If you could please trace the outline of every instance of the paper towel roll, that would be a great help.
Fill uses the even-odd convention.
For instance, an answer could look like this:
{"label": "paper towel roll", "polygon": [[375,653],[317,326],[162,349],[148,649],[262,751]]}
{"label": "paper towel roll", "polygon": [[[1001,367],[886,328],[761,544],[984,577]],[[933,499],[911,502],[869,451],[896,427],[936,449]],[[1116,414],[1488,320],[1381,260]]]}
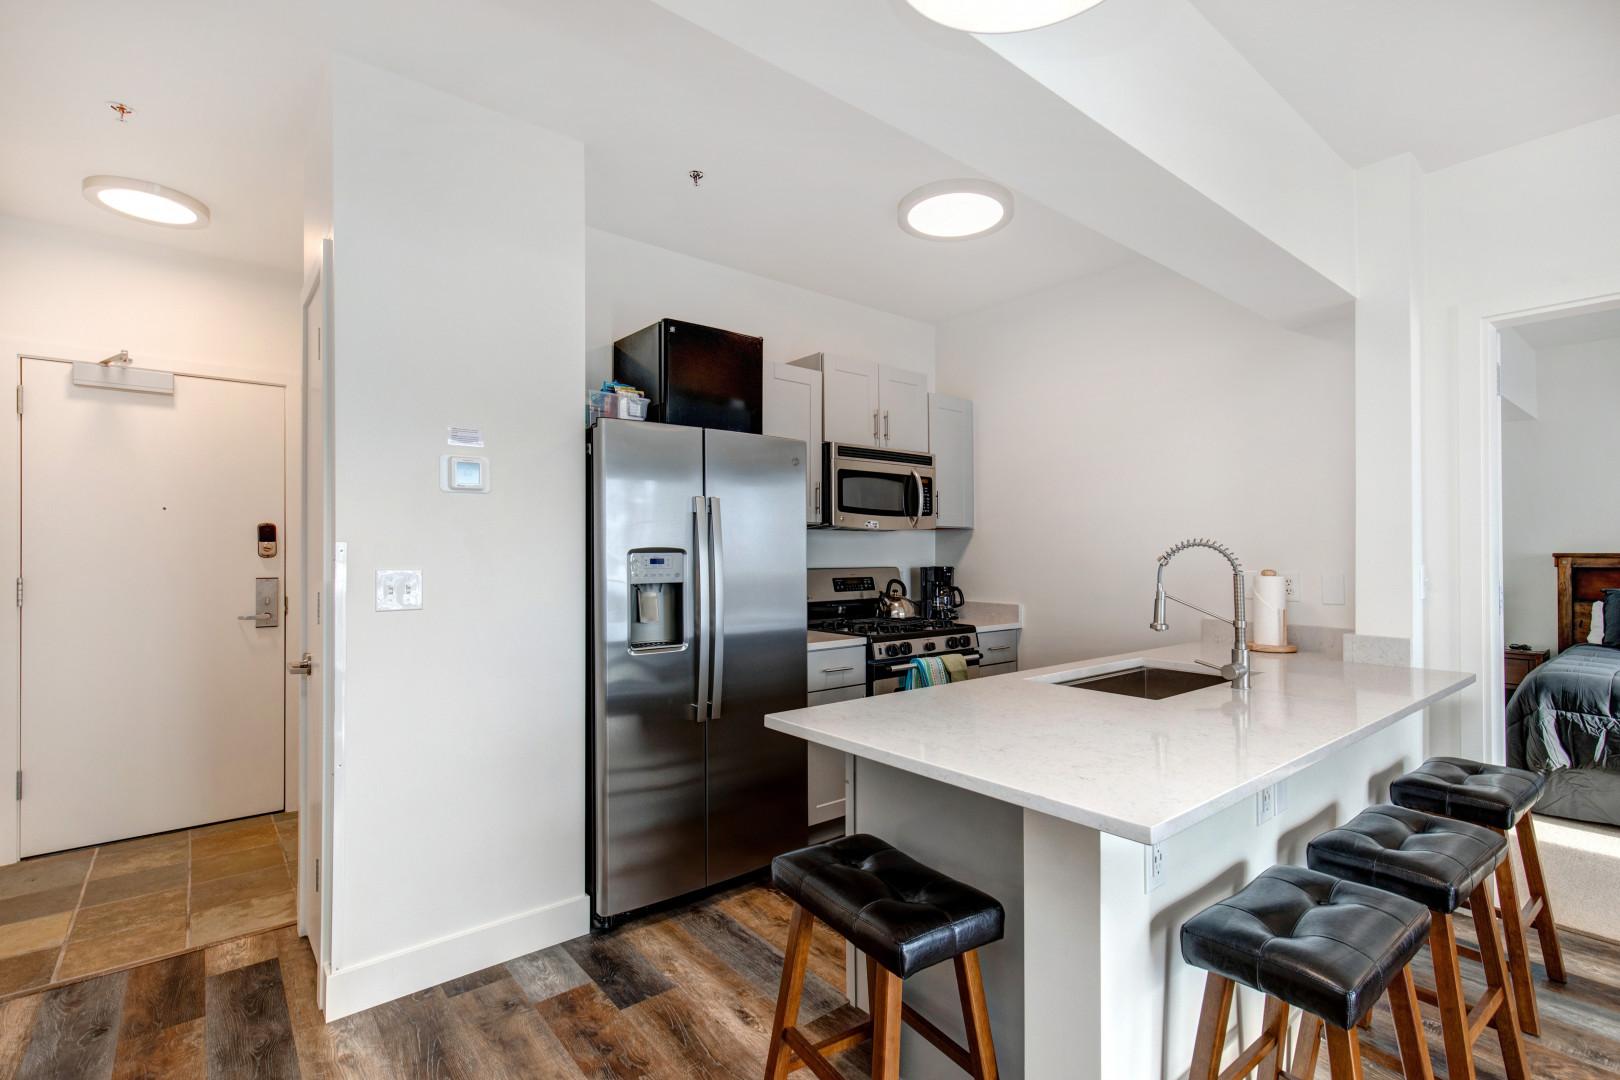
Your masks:
{"label": "paper towel roll", "polygon": [[1253,642],[1258,645],[1273,646],[1286,646],[1286,580],[1271,570],[1264,570],[1254,581],[1254,603],[1249,615],[1249,620]]}

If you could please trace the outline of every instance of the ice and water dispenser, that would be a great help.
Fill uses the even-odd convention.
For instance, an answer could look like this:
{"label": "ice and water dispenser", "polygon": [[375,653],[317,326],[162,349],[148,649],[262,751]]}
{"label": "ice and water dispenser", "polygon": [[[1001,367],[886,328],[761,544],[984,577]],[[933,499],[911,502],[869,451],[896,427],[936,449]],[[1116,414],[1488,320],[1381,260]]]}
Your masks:
{"label": "ice and water dispenser", "polygon": [[630,551],[628,558],[630,646],[632,650],[679,645],[683,640],[682,604],[685,593],[685,551],[673,549],[645,549]]}

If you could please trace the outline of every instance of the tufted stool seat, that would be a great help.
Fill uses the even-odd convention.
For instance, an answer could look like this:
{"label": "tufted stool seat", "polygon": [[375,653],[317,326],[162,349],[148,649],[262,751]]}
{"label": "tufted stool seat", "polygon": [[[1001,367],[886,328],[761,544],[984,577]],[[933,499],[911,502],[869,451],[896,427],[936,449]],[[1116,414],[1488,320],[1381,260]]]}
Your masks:
{"label": "tufted stool seat", "polygon": [[1545,787],[1545,779],[1539,773],[1452,757],[1435,757],[1427,760],[1417,769],[1393,781],[1390,788],[1390,800],[1399,806],[1503,831],[1510,830],[1539,799]]}
{"label": "tufted stool seat", "polygon": [[999,902],[982,892],[931,869],[875,837],[858,834],[776,857],[771,867],[774,886],[884,967],[903,978],[940,962],[999,940],[1004,935],[1004,910]]}
{"label": "tufted stool seat", "polygon": [[1450,914],[1462,906],[1506,857],[1506,843],[1490,830],[1391,805],[1372,806],[1345,825],[1319,835],[1308,845],[1308,865],[1313,869],[1408,897],[1438,914]]}
{"label": "tufted stool seat", "polygon": [[[773,884],[795,903],[766,1069],[766,1080],[779,1080],[797,1067],[810,1067],[818,1076],[832,1073],[823,1055],[872,1037],[872,1080],[898,1080],[900,1023],[909,1024],[977,1080],[993,1080],[998,1073],[976,950],[1004,937],[1005,910],[993,897],[928,867],[874,836],[857,834],[775,857],[772,866]],[[812,1045],[796,1025],[812,930],[817,918],[866,955],[870,1021]],[[946,960],[954,962],[969,1046],[963,1047],[901,1000],[903,978]]]}
{"label": "tufted stool seat", "polygon": [[[1431,917],[1423,905],[1391,893],[1302,868],[1277,865],[1264,872],[1235,895],[1204,910],[1183,924],[1180,936],[1183,959],[1209,972],[1190,1080],[1212,1080],[1261,1068],[1262,1075],[1279,1076],[1291,1006],[1311,1015],[1302,1026],[1292,1076],[1313,1077],[1321,1025],[1326,1024],[1333,1078],[1361,1076],[1356,1026],[1385,992],[1389,993],[1404,1056],[1397,1064],[1409,1080],[1430,1080],[1431,1074],[1409,966],[1426,941]],[[1268,996],[1261,1038],[1241,1053],[1239,1062],[1222,1073],[1219,1055],[1225,1036],[1234,983],[1261,991]]]}
{"label": "tufted stool seat", "polygon": [[1500,914],[1506,933],[1508,959],[1521,1027],[1529,1034],[1539,1034],[1539,1010],[1532,976],[1527,939],[1531,926],[1538,932],[1547,977],[1554,982],[1566,982],[1567,975],[1543,873],[1531,810],[1545,789],[1545,776],[1535,772],[1452,757],[1435,757],[1392,782],[1390,800],[1400,806],[1482,826],[1505,836],[1510,830],[1516,834],[1524,873],[1524,906],[1519,904],[1519,883],[1511,861],[1501,889]]}
{"label": "tufted stool seat", "polygon": [[[1486,885],[1494,873],[1499,883],[1508,870],[1506,840],[1491,829],[1389,804],[1370,807],[1345,824],[1315,837],[1306,848],[1309,868],[1403,896],[1426,906],[1432,914],[1429,937],[1436,987],[1418,987],[1419,997],[1439,1006],[1449,1077],[1474,1077],[1473,1044],[1487,1025],[1496,1028],[1509,1080],[1523,1080],[1529,1075],[1513,995]],[[1462,988],[1459,959],[1463,955],[1479,960],[1485,968],[1486,991],[1471,1015]],[[1479,951],[1461,949],[1457,944],[1453,916],[1467,902],[1480,944]]]}

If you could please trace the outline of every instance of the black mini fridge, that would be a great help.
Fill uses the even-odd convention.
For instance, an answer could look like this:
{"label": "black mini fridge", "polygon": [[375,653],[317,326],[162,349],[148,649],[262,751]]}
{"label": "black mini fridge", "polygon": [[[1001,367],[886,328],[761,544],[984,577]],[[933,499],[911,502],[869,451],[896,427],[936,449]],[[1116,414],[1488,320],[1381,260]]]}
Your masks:
{"label": "black mini fridge", "polygon": [[649,398],[649,419],[657,422],[758,434],[762,433],[763,343],[761,338],[672,319],[664,319],[614,343],[613,378],[644,391]]}

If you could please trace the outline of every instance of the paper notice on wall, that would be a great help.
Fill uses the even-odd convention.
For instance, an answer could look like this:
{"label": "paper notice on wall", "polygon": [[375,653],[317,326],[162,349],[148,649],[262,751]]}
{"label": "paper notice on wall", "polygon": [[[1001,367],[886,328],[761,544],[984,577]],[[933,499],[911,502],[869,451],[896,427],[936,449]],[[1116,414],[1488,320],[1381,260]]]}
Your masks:
{"label": "paper notice on wall", "polygon": [[461,427],[451,426],[448,430],[448,445],[458,447],[483,447],[484,443],[481,429],[470,427]]}

